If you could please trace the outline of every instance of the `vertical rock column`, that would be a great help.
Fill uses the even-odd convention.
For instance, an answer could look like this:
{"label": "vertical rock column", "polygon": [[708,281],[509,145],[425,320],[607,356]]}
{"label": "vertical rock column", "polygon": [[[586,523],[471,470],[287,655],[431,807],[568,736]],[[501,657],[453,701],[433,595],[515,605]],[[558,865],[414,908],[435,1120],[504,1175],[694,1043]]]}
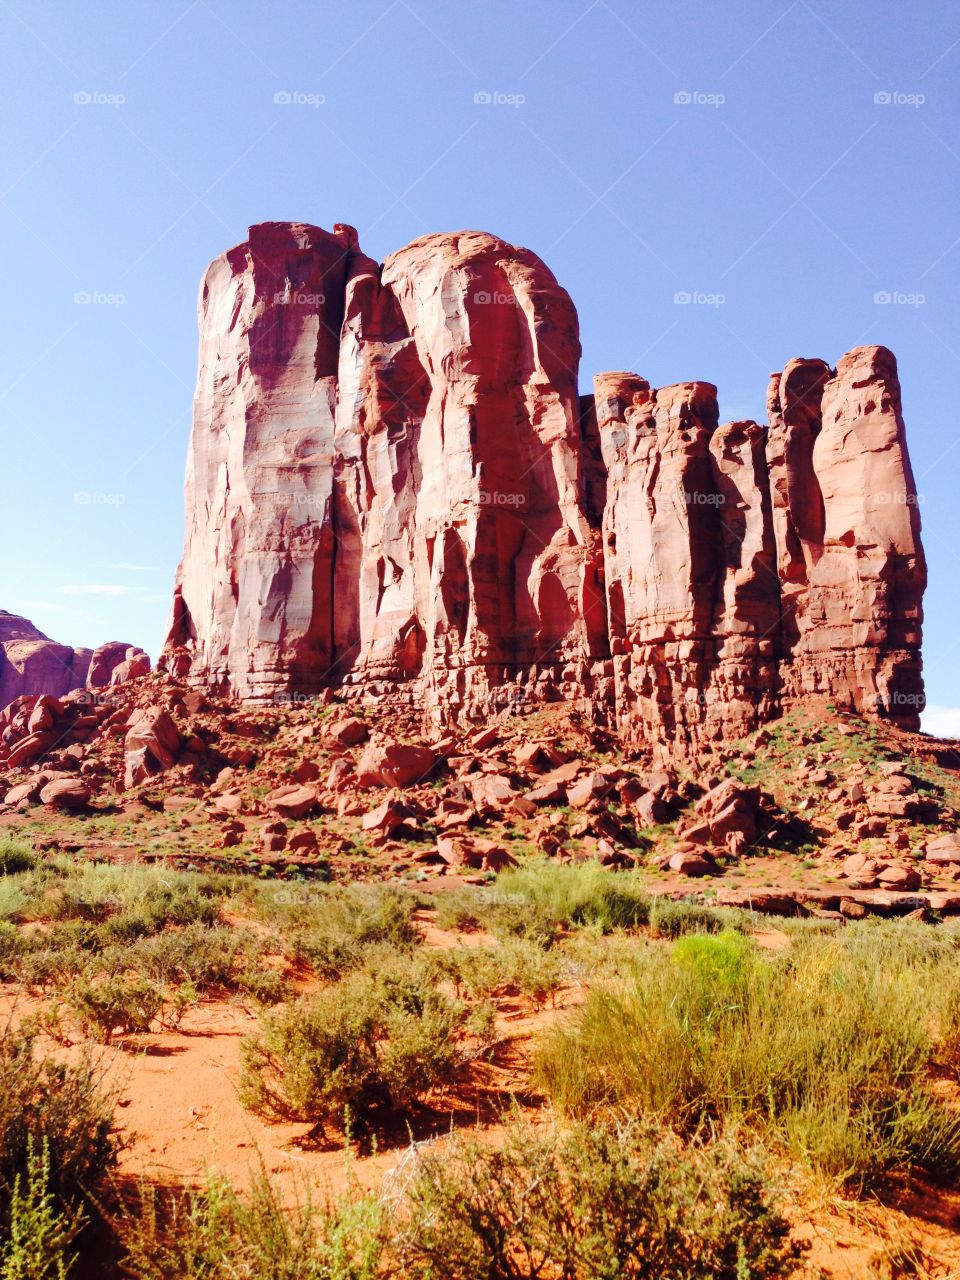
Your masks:
{"label": "vertical rock column", "polygon": [[844,355],[822,390],[822,424],[813,448],[813,469],[823,502],[822,544],[809,572],[809,597],[787,686],[789,694],[820,693],[865,712],[882,714],[908,729],[917,729],[923,702],[920,650],[926,568],[921,544],[918,497],[906,446],[895,357],[885,347],[859,347]]}
{"label": "vertical rock column", "polygon": [[765,452],[766,430],[754,421],[740,421],[721,425],[711,438],[710,449],[719,528],[719,546],[713,622],[713,669],[705,689],[704,735],[715,740],[741,737],[778,712],[780,687],[778,658],[781,615],[781,586],[778,574],[769,480]]}
{"label": "vertical rock column", "polygon": [[591,679],[591,658],[605,654],[606,625],[599,544],[581,507],[577,318],[570,299],[536,256],[482,233],[426,236],[388,259],[377,279],[371,263],[351,285],[341,362],[341,393],[337,435],[344,496],[337,537],[354,528],[361,567],[353,679],[383,682],[419,677],[417,693],[436,712],[486,712],[536,696],[582,697]]}
{"label": "vertical rock column", "polygon": [[290,692],[313,693],[327,680],[333,658],[332,613],[333,536],[331,510],[336,382],[347,264],[356,239],[351,227],[329,232],[304,224],[268,223],[251,227],[248,240],[215,259],[204,276],[199,302],[200,360],[186,483],[186,547],[178,575],[166,660],[168,667],[193,681],[246,698],[270,698]]}
{"label": "vertical rock column", "polygon": [[714,618],[717,583],[724,556],[711,438],[717,425],[716,389],[708,383],[686,383],[655,390],[634,373],[599,374],[595,383],[597,415],[607,473],[607,498],[603,529],[606,579],[618,722],[630,737],[665,749],[674,743],[680,750],[700,739],[709,703],[707,692],[714,663]]}

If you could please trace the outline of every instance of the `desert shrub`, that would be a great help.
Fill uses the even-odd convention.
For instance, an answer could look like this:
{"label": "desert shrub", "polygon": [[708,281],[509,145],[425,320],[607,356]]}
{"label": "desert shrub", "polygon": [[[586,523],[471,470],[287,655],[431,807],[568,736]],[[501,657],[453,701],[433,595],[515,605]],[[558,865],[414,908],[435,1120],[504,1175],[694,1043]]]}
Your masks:
{"label": "desert shrub", "polygon": [[51,984],[58,985],[87,970],[93,958],[102,951],[102,941],[95,925],[84,921],[73,920],[54,924],[45,929],[26,932],[17,930],[16,937],[0,943],[0,968],[5,979],[19,981],[29,986],[44,987]]}
{"label": "desert shrub", "polygon": [[151,980],[170,986],[188,982],[201,992],[217,989],[272,992],[274,1000],[283,994],[283,975],[264,969],[265,944],[247,929],[195,922],[179,928],[167,929],[160,933],[137,940],[132,946],[114,951],[115,961]]}
{"label": "desert shrub", "polygon": [[395,949],[412,950],[420,937],[412,918],[416,905],[414,896],[390,887],[353,884],[344,886],[259,886],[252,896],[251,905],[258,915],[276,930],[279,942],[294,961],[309,965],[320,977],[332,980],[362,965],[368,948],[381,943]]}
{"label": "desert shrub", "polygon": [[[70,1065],[38,1054],[33,1035],[8,1027],[0,1033],[0,1254],[7,1268],[0,1276],[42,1276],[43,1271],[15,1270],[28,1257],[41,1258],[48,1247],[52,1258],[58,1240],[66,1247],[84,1215],[95,1216],[95,1205],[115,1158],[117,1146],[113,1131],[112,1109],[91,1063],[84,1059]],[[11,1262],[20,1251],[21,1262]]]}
{"label": "desert shrub", "polygon": [[4,876],[16,874],[32,870],[38,862],[37,854],[30,846],[7,836],[0,836],[0,875]]}
{"label": "desert shrub", "polygon": [[430,904],[435,910],[438,928],[460,932],[467,932],[480,929],[490,906],[490,888],[481,886],[461,885],[453,889],[438,893]]}
{"label": "desert shrub", "polygon": [[235,1280],[239,1277],[268,1277],[272,1280],[374,1280],[383,1274],[381,1267],[385,1241],[384,1216],[381,1203],[352,1184],[338,1199],[321,1208],[306,1197],[293,1207],[284,1204],[278,1187],[261,1169],[248,1195],[241,1196],[225,1178],[209,1173],[201,1190],[172,1192],[164,1196],[155,1188],[142,1186],[138,1203],[120,1217],[116,1228],[125,1252],[124,1271],[135,1280]]}
{"label": "desert shrub", "polygon": [[563,979],[565,966],[564,956],[554,948],[547,949],[526,938],[509,938],[495,947],[456,947],[441,953],[437,960],[438,966],[453,983],[458,996],[463,993],[477,1000],[494,995],[521,995],[539,1006],[556,993]]}
{"label": "desert shrub", "polygon": [[85,920],[104,926],[104,941],[127,942],[157,933],[170,925],[186,925],[197,921],[212,926],[220,917],[217,898],[226,892],[227,885],[219,885],[215,878],[157,868],[125,867],[102,863],[87,863],[71,869],[60,879],[52,883],[43,903],[45,917],[54,920]]}
{"label": "desert shrub", "polygon": [[537,858],[521,866],[502,871],[496,881],[497,897],[503,899],[516,898],[521,912],[540,911],[557,925],[593,925],[606,932],[619,928],[635,928],[647,922],[651,902],[639,879],[629,872],[614,872],[595,861],[563,864]]}
{"label": "desert shrub", "polygon": [[474,1280],[480,1276],[513,1280],[556,1275],[571,1280],[617,1277],[681,1280],[768,1278],[792,1275],[801,1250],[789,1241],[789,1226],[773,1206],[772,1189],[756,1154],[720,1142],[701,1149],[640,1125],[596,1121],[559,1136],[516,1124],[498,1149],[471,1140],[419,1154],[408,1191],[398,1252],[406,1275],[419,1280]]}
{"label": "desert shrub", "polygon": [[660,938],[676,938],[689,934],[719,933],[724,930],[733,928],[747,931],[753,922],[746,913],[670,899],[659,895],[653,902],[649,918],[651,935]]}
{"label": "desert shrub", "polygon": [[960,1170],[960,1116],[936,1103],[923,1078],[942,1048],[937,1013],[958,983],[958,967],[953,952],[912,951],[910,935],[899,949],[895,926],[885,933],[852,931],[848,938],[798,937],[787,952],[763,956],[747,940],[729,931],[714,937],[683,938],[670,949],[653,946],[638,952],[631,971],[621,982],[593,990],[584,1006],[545,1041],[537,1062],[537,1077],[563,1110],[580,1116],[601,1102],[628,1106],[689,1132],[704,1122],[745,1124],[773,1136],[816,1167],[853,1185],[865,1185],[891,1166],[915,1164],[946,1177]]}
{"label": "desert shrub", "polygon": [[107,1041],[115,1034],[147,1033],[164,1008],[165,990],[158,984],[137,976],[115,974],[76,979],[66,990],[65,999],[84,1031],[103,1041]]}
{"label": "desert shrub", "polygon": [[263,1013],[260,1036],[245,1041],[241,1093],[243,1104],[264,1114],[313,1122],[321,1133],[327,1123],[341,1121],[347,1111],[363,1124],[379,1107],[403,1110],[451,1075],[459,1055],[458,1035],[467,1021],[467,1009],[440,992],[425,968],[403,964],[375,971],[358,970],[301,1002]]}
{"label": "desert shrub", "polygon": [[31,1136],[28,1140],[25,1172],[15,1174],[10,1193],[7,1232],[0,1239],[0,1280],[64,1280],[75,1259],[70,1250],[84,1223],[82,1210],[77,1205],[65,1210],[59,1206],[50,1186],[50,1161],[48,1140],[44,1139],[38,1151]]}
{"label": "desert shrub", "polygon": [[0,921],[5,921],[17,918],[28,900],[27,895],[21,885],[13,878],[2,877],[0,881]]}

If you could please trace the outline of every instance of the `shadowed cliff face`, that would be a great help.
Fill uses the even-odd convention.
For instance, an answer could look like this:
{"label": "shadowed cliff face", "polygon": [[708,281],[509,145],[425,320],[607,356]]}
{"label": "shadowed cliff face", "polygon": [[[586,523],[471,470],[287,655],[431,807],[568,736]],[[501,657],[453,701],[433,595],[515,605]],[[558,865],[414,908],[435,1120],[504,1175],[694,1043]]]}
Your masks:
{"label": "shadowed cliff face", "polygon": [[478,231],[424,236],[379,265],[360,251],[353,228],[266,223],[210,266],[200,297],[200,367],[187,478],[187,537],[164,662],[191,681],[255,700],[313,694],[326,685],[361,686],[368,695],[422,705],[433,718],[476,717],[555,698],[571,700],[632,736],[672,750],[739,735],[779,712],[784,702],[814,693],[915,726],[922,703],[919,650],[924,569],[915,492],[905,445],[895,360],[883,347],[857,348],[832,369],[820,360],[794,360],[770,382],[770,423],[719,423],[715,388],[702,381],[655,389],[634,373],[598,374],[594,397],[578,397],[579,329],[571,300],[537,256]]}

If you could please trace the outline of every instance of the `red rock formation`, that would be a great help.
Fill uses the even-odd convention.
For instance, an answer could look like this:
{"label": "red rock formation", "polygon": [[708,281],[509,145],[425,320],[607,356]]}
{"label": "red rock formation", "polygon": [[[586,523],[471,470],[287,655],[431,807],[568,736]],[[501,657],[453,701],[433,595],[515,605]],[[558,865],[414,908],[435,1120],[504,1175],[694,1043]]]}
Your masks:
{"label": "red rock formation", "polygon": [[142,649],[120,642],[109,642],[94,650],[90,663],[86,684],[88,688],[95,689],[124,683],[128,680],[150,673],[150,658]]}
{"label": "red rock formation", "polygon": [[249,697],[316,691],[323,683],[346,678],[383,693],[416,679],[417,696],[438,707],[502,705],[544,684],[568,697],[587,687],[590,657],[606,650],[600,547],[580,506],[577,320],[570,299],[535,255],[478,232],[426,237],[393,256],[382,268],[361,254],[350,231],[267,224],[211,265],[200,296],[201,360],[187,488],[188,532],[168,645],[168,665],[192,680]]}
{"label": "red rock formation", "polygon": [[[797,578],[797,603],[785,632],[783,676],[785,698],[817,693],[867,712],[880,712],[907,729],[918,729],[923,700],[920,655],[923,592],[927,580],[921,543],[918,497],[906,447],[895,357],[885,347],[859,347],[843,356],[831,378],[822,381],[822,400],[811,394],[803,410],[804,424],[792,429],[804,432],[802,480],[790,504],[806,567]],[[789,365],[780,386],[792,371]]]}
{"label": "red rock formation", "polygon": [[164,663],[193,683],[255,699],[311,695],[330,683],[423,707],[437,719],[479,716],[553,697],[575,700],[649,746],[686,750],[749,732],[791,699],[814,693],[915,725],[920,706],[919,629],[924,573],[915,495],[903,439],[895,362],[883,348],[862,348],[844,357],[835,374],[821,361],[795,360],[771,383],[769,428],[748,421],[719,425],[715,388],[699,381],[655,390],[635,373],[599,374],[595,398],[577,396],[578,326],[573,303],[538,257],[486,234],[470,232],[424,236],[379,265],[361,253],[352,228],[265,223],[208,269],[200,297],[200,368],[187,485],[187,538]]}
{"label": "red rock formation", "polygon": [[22,695],[49,694],[56,697],[84,685],[92,656],[92,650],[75,648],[52,641],[25,618],[0,610],[0,709]]}
{"label": "red rock formation", "polygon": [[247,697],[269,697],[292,688],[315,692],[329,677],[333,654],[332,615],[333,530],[332,525],[333,443],[339,345],[348,261],[356,233],[342,226],[330,233],[304,224],[268,223],[250,228],[249,240],[218,257],[205,274],[199,298],[200,362],[186,484],[187,534],[167,646],[179,649],[170,664],[200,683]]}
{"label": "red rock formation", "polygon": [[360,563],[356,630],[340,642],[353,652],[356,678],[395,681],[420,676],[427,703],[440,706],[504,705],[503,681],[548,680],[570,697],[587,683],[586,661],[606,645],[598,547],[580,506],[577,320],[570,299],[536,256],[479,232],[424,237],[386,261],[379,281],[368,259],[350,283],[342,353],[338,434],[347,516],[337,533],[347,542],[348,577]]}
{"label": "red rock formation", "polygon": [[25,618],[0,610],[0,711],[19,697],[48,695],[53,698],[59,698],[71,691],[85,686],[93,688],[133,678],[150,670],[150,660],[142,650],[120,642],[111,642],[95,650],[71,647],[51,640]]}

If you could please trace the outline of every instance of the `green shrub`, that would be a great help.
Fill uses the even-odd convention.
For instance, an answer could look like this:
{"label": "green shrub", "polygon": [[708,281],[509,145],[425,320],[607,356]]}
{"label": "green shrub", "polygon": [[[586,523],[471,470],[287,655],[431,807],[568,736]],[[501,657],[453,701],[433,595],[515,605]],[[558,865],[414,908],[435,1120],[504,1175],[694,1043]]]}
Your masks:
{"label": "green shrub", "polygon": [[384,1212],[378,1200],[361,1192],[353,1183],[341,1197],[320,1209],[307,1197],[291,1208],[284,1204],[278,1187],[261,1168],[248,1195],[240,1196],[226,1179],[209,1173],[201,1190],[172,1192],[164,1196],[154,1188],[142,1186],[138,1204],[118,1219],[117,1230],[125,1252],[124,1272],[135,1280],[237,1280],[242,1277],[276,1280],[375,1280],[384,1274],[381,1267],[385,1244]]}
{"label": "green shrub", "polygon": [[6,836],[0,836],[0,875],[12,875],[32,870],[37,864],[38,860],[37,855],[31,847],[21,842]]}
{"label": "green shrub", "polygon": [[638,952],[631,972],[621,982],[592,990],[585,1005],[545,1041],[537,1059],[536,1076],[562,1109],[581,1116],[599,1103],[628,1106],[688,1133],[704,1122],[746,1125],[773,1136],[816,1167],[852,1185],[864,1186],[892,1166],[919,1165],[935,1175],[952,1176],[960,1170],[960,1116],[937,1103],[924,1077],[947,1048],[937,1012],[955,998],[960,974],[956,953],[889,926],[886,932],[853,930],[840,938],[798,937],[788,951],[765,956],[731,932],[712,938],[683,938],[670,951],[654,945]]}
{"label": "green shrub", "polygon": [[747,931],[752,923],[745,913],[680,901],[659,896],[653,900],[649,918],[651,935],[660,938],[676,938],[689,934],[719,933],[724,930],[735,929]]}
{"label": "green shrub", "polygon": [[29,899],[21,885],[11,878],[0,878],[0,921],[6,921],[18,916]]}
{"label": "green shrub", "polygon": [[412,917],[417,904],[413,895],[391,888],[364,885],[295,887],[271,885],[260,887],[253,899],[253,906],[261,918],[273,925],[283,946],[294,961],[309,965],[319,977],[332,980],[362,965],[368,948],[380,944],[409,952],[421,939]]}
{"label": "green shrub", "polygon": [[456,995],[463,993],[475,999],[483,999],[495,995],[521,995],[539,1007],[558,990],[564,975],[564,956],[554,948],[547,949],[526,938],[509,938],[495,947],[456,947],[440,953],[436,963],[454,984]]}
{"label": "green shrub", "polygon": [[131,1034],[148,1032],[163,1009],[165,994],[163,988],[157,984],[140,977],[125,975],[112,975],[78,979],[65,991],[65,999],[84,1031],[105,1042],[115,1034]]}
{"label": "green shrub", "polygon": [[123,943],[158,933],[170,925],[186,925],[198,921],[212,926],[221,916],[215,898],[227,892],[227,884],[219,884],[211,877],[147,867],[125,867],[102,863],[86,863],[70,869],[60,881],[53,884],[43,904],[45,917],[56,920],[85,920],[104,926],[104,942],[114,941]]}
{"label": "green shrub", "polygon": [[64,1280],[76,1259],[68,1252],[84,1224],[82,1212],[77,1206],[65,1211],[58,1206],[56,1197],[50,1189],[50,1164],[49,1145],[46,1138],[37,1152],[32,1135],[28,1140],[25,1172],[15,1174],[10,1194],[7,1232],[0,1239],[0,1280]]}
{"label": "green shrub", "polygon": [[9,1274],[30,1276],[30,1271],[11,1271],[9,1247],[12,1238],[31,1234],[31,1220],[39,1233],[26,1247],[40,1250],[43,1240],[51,1247],[60,1238],[66,1247],[79,1224],[81,1215],[95,1216],[97,1200],[116,1155],[118,1145],[113,1131],[112,1107],[101,1091],[99,1079],[88,1060],[68,1064],[38,1055],[33,1035],[7,1027],[0,1035],[0,1237]]}
{"label": "green shrub", "polygon": [[593,1280],[597,1277],[634,1277],[652,1280],[734,1280],[782,1277],[793,1274],[801,1249],[788,1240],[789,1226],[773,1207],[770,1185],[756,1155],[719,1142],[700,1150],[636,1124],[617,1125],[599,1120],[560,1136],[516,1124],[503,1145],[495,1148],[470,1140],[418,1155],[398,1249],[405,1274],[416,1280],[474,1280],[478,1277],[519,1280],[550,1276],[574,1280]]}
{"label": "green shrub", "polygon": [[458,1035],[466,1023],[467,1009],[443,995],[421,968],[399,965],[378,972],[356,971],[304,1001],[263,1013],[260,1036],[245,1041],[241,1094],[244,1104],[265,1114],[313,1122],[321,1134],[328,1123],[342,1121],[347,1111],[363,1124],[379,1107],[403,1110],[450,1076],[459,1056]]}
{"label": "green shrub", "polygon": [[638,877],[629,872],[614,872],[595,861],[565,864],[537,858],[522,866],[501,872],[496,881],[497,896],[502,899],[516,898],[521,911],[538,910],[555,923],[561,925],[593,925],[606,932],[619,928],[635,928],[647,922],[651,902]]}
{"label": "green shrub", "polygon": [[84,921],[73,920],[54,924],[44,929],[27,932],[15,930],[16,937],[10,936],[0,938],[0,968],[5,979],[19,981],[28,986],[44,987],[50,984],[57,985],[87,971],[92,959],[102,951],[102,941],[95,925]]}
{"label": "green shrub", "polygon": [[277,998],[282,994],[282,975],[263,970],[266,945],[252,933],[241,928],[195,922],[139,939],[133,945],[113,951],[114,960],[149,979],[169,986],[188,982],[200,991],[253,989],[262,985],[263,990],[270,988],[272,977],[280,980]]}

